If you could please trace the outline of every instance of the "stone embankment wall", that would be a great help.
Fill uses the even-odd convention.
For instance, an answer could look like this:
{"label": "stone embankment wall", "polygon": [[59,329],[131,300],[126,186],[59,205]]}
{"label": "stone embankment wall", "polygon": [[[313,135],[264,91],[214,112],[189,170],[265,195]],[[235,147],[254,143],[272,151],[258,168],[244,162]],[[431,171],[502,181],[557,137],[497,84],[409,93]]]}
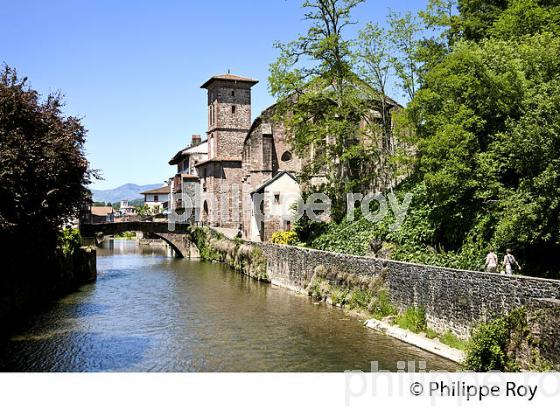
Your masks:
{"label": "stone embankment wall", "polygon": [[556,365],[555,370],[560,371],[560,300],[556,299],[534,299],[529,305],[527,309],[527,317],[529,325],[529,330],[539,348],[541,355]]}
{"label": "stone embankment wall", "polygon": [[560,299],[560,281],[520,276],[510,276],[452,269],[395,261],[348,255],[310,249],[264,243],[251,244],[260,249],[267,260],[267,273],[273,284],[303,291],[311,281],[318,268],[336,272],[372,277],[383,275],[392,303],[401,310],[411,307],[425,307],[428,326],[439,332],[449,330],[461,337],[468,337],[472,328],[477,324],[521,306],[528,306],[530,302],[540,298]]}
{"label": "stone embankment wall", "polygon": [[452,269],[395,261],[349,255],[311,249],[265,243],[234,241],[212,235],[206,242],[205,255],[214,255],[213,259],[225,262],[234,268],[253,277],[296,291],[308,293],[318,278],[339,285],[364,289],[364,283],[386,292],[392,305],[401,312],[410,307],[424,307],[428,327],[440,333],[449,331],[462,338],[468,338],[475,327],[481,323],[503,315],[518,307],[526,307],[530,332],[543,357],[560,367],[560,281],[522,276],[510,276]]}

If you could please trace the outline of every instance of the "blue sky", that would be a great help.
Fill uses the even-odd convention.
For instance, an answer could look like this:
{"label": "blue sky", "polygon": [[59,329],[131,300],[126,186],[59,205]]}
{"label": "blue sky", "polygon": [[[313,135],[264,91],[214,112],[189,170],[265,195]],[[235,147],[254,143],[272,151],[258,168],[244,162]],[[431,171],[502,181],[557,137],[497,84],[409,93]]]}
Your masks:
{"label": "blue sky", "polygon": [[[98,189],[112,188],[130,182],[141,184],[162,182],[175,172],[167,163],[173,154],[189,143],[191,134],[203,134],[206,130],[206,96],[200,85],[210,76],[228,71],[261,80],[253,89],[253,118],[274,101],[267,91],[268,66],[278,55],[273,46],[274,41],[289,41],[306,30],[300,0],[174,1],[75,0],[56,1],[0,0],[0,62],[16,68],[20,75],[28,77],[32,87],[44,95],[52,91],[62,91],[66,100],[65,114],[82,117],[88,131],[87,154],[93,168],[101,169],[105,180],[96,182],[92,187]],[[397,11],[416,10],[425,6],[426,0],[368,0],[356,9],[355,18],[362,24],[367,21],[383,21],[389,7]]]}

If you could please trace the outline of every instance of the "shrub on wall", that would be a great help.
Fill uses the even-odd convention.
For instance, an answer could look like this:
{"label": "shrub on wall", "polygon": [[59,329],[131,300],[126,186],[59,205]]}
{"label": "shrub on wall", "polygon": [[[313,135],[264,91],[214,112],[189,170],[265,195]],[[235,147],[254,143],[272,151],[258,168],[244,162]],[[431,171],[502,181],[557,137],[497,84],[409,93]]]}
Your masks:
{"label": "shrub on wall", "polygon": [[81,246],[81,238],[79,230],[74,228],[64,228],[61,233],[59,237],[59,241],[58,248],[64,256],[69,256],[75,254],[76,250]]}
{"label": "shrub on wall", "polygon": [[463,365],[468,370],[483,372],[495,370],[502,371],[517,371],[524,369],[535,371],[546,371],[552,369],[552,363],[540,356],[539,341],[534,338],[529,330],[526,312],[526,308],[519,308],[511,311],[507,316],[494,319],[488,322],[478,325],[467,345],[467,354]]}
{"label": "shrub on wall", "polygon": [[275,244],[288,245],[292,245],[298,242],[298,238],[297,234],[293,231],[278,231],[274,233],[273,233],[271,238],[271,242]]}

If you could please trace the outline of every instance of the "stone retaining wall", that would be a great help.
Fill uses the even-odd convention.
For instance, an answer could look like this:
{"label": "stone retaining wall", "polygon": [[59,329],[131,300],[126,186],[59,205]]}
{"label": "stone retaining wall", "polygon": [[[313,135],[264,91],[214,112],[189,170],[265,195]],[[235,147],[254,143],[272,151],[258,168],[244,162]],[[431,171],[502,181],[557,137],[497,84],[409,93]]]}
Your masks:
{"label": "stone retaining wall", "polygon": [[428,326],[439,332],[450,330],[457,335],[464,338],[468,337],[472,328],[477,324],[509,311],[516,307],[529,305],[531,301],[543,298],[560,299],[560,281],[520,276],[510,276],[452,269],[342,254],[317,250],[263,243],[250,243],[254,246],[260,248],[267,261],[267,275],[274,284],[297,290],[304,290],[311,280],[316,270],[320,266],[334,272],[351,273],[356,275],[377,276],[383,272],[392,303],[401,310],[411,307],[425,306]]}

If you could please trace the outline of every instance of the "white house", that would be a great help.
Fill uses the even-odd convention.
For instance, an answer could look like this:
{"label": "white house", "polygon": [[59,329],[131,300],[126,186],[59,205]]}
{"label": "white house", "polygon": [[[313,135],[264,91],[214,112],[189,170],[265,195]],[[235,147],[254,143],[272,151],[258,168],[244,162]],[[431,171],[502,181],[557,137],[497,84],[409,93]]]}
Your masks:
{"label": "white house", "polygon": [[144,196],[144,201],[147,206],[155,213],[160,213],[167,209],[169,198],[170,188],[168,185],[140,193]]}
{"label": "white house", "polygon": [[291,230],[294,216],[293,205],[301,199],[301,192],[300,187],[294,176],[290,172],[282,171],[251,192],[251,222],[249,239],[256,241],[269,240],[273,233],[280,230]]}

